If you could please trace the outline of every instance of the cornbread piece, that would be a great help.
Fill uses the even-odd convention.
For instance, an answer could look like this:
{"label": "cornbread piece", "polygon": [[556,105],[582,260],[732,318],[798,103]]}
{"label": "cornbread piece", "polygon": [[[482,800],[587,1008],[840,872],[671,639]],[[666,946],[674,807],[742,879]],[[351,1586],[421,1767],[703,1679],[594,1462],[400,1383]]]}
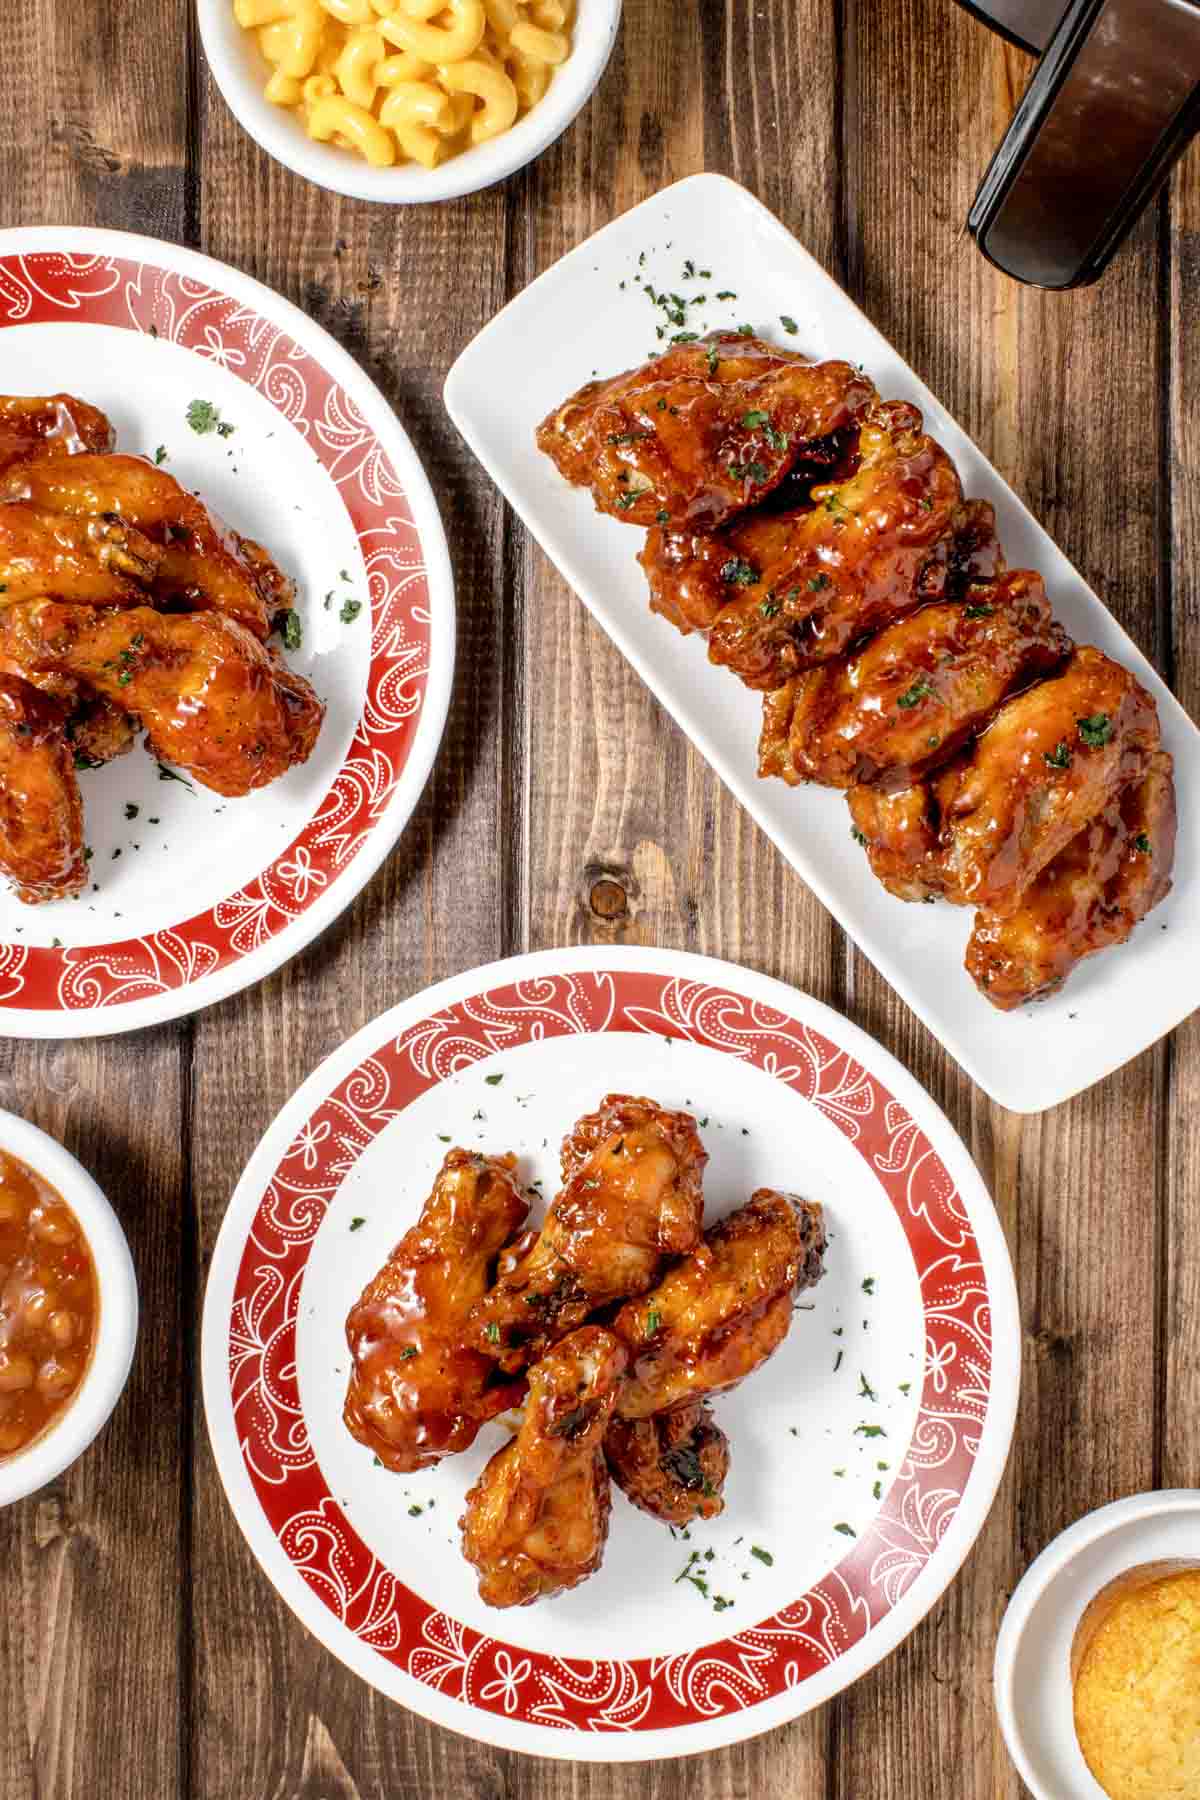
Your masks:
{"label": "cornbread piece", "polygon": [[1200,1793],[1200,1570],[1192,1569],[1129,1587],[1115,1599],[1087,1646],[1075,1677],[1074,1704],[1076,1733],[1087,1764],[1110,1800],[1195,1800]]}

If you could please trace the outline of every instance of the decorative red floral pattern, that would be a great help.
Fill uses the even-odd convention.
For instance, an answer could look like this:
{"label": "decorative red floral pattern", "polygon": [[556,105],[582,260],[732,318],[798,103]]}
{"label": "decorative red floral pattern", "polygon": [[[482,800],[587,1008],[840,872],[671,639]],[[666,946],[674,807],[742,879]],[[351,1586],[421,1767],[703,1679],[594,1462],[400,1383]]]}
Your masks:
{"label": "decorative red floral pattern", "polygon": [[[533,980],[479,994],[383,1043],[331,1092],[307,1120],[264,1191],[239,1268],[231,1314],[229,1378],[240,1446],[257,1498],[286,1556],[345,1627],[408,1675],[476,1708],[566,1730],[630,1731],[689,1725],[758,1703],[806,1680],[854,1646],[895,1606],[932,1555],[954,1517],[970,1479],[989,1402],[991,1371],[990,1308],[985,1274],[964,1206],[942,1161],[906,1110],[861,1065],[817,1031],[741,995],[687,979],[623,970]],[[866,1160],[896,1209],[918,1272],[925,1313],[926,1369],[920,1409],[905,1459],[872,1524],[812,1590],[745,1631],[679,1656],[583,1662],[517,1648],[450,1618],[399,1581],[367,1548],[332,1496],[314,1456],[300,1407],[295,1361],[295,1321],[305,1267],[316,1232],[337,1189],[366,1146],[416,1097],[470,1063],[530,1042],[573,1034],[632,1030],[695,1042],[743,1059],[798,1092],[826,1115]]]}
{"label": "decorative red floral pattern", "polygon": [[113,258],[41,252],[0,258],[0,328],[54,320],[116,326],[182,345],[235,374],[263,394],[307,440],[338,489],[358,535],[369,580],[373,646],[363,709],[343,766],[313,816],[282,853],[249,884],[211,908],[146,937],[77,949],[0,944],[0,1007],[61,1011],[125,1004],[189,985],[247,955],[290,925],[341,875],[378,823],[408,760],[425,693],[430,641],[428,592],[419,537],[396,470],[349,395],[306,350],[262,315],[206,284],[164,268]]}

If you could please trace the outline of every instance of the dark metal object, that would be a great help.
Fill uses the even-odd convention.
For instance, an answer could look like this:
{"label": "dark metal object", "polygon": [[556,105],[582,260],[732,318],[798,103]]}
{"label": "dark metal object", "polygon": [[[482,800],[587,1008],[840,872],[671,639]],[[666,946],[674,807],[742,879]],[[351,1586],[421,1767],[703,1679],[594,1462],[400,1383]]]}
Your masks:
{"label": "dark metal object", "polygon": [[969,9],[1015,42],[1026,44],[1040,23],[1050,32],[1038,67],[981,185],[969,215],[969,226],[985,256],[1015,278],[1055,290],[1087,284],[1097,279],[1200,125],[1200,4],[1195,0],[1070,0],[1063,10],[1059,0],[983,0]]}

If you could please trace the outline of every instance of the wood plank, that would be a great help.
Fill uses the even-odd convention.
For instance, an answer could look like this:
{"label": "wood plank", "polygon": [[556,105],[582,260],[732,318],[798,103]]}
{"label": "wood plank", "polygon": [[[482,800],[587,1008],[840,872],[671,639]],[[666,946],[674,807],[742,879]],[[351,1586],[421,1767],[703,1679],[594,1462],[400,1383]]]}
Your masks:
{"label": "wood plank", "polygon": [[[508,947],[513,871],[503,822],[510,814],[508,744],[521,738],[503,669],[514,601],[502,508],[494,490],[463,450],[440,404],[441,381],[457,350],[504,301],[508,198],[501,189],[455,206],[386,209],[341,200],[294,178],[255,149],[208,83],[204,93],[201,228],[204,249],[256,275],[298,303],[337,337],[377,381],[417,444],[449,527],[458,598],[458,662],[450,720],[431,782],[399,846],[351,909],[321,940],[265,984],[203,1015],[196,1022],[192,1088],[195,1152],[193,1171],[205,1264],[239,1171],[274,1114],[318,1060],[391,1003],[453,971],[492,959]],[[322,1650],[275,1596],[244,1542],[219,1485],[203,1425],[198,1423],[194,1538],[196,1709],[190,1774],[196,1800],[239,1793],[337,1799],[418,1791],[454,1794],[495,1780],[499,1759],[383,1700]]]}
{"label": "wood plank", "polygon": [[[955,1796],[1004,1800],[1022,1791],[996,1731],[990,1688],[995,1635],[1007,1595],[1033,1556],[1072,1519],[1113,1496],[1152,1484],[1155,1351],[1157,1145],[1139,1122],[1156,1118],[1161,1101],[1163,1054],[1153,1051],[1078,1101],[1025,1123],[985,1100],[857,953],[850,960],[854,1015],[906,1062],[948,1109],[990,1184],[1017,1262],[1025,1336],[1023,1401],[1012,1463],[986,1530],[954,1586],[901,1651],[837,1705],[837,1795],[909,1800],[947,1791],[945,1770],[955,1770]],[[986,265],[963,230],[973,189],[1024,85],[1030,61],[939,0],[863,0],[853,7],[846,96],[860,130],[850,203],[848,259],[863,307],[971,433],[1151,656],[1160,650],[1156,601],[1156,461],[1146,431],[1158,404],[1157,236],[1150,218],[1099,288],[1061,297],[1019,287]],[[1116,1230],[1128,1251],[1117,1264],[1097,1250]],[[1120,495],[1120,505],[1096,505],[1102,494]]]}
{"label": "wood plank", "polygon": [[[0,1789],[6,1800],[71,1799],[125,1788],[132,1737],[138,1741],[139,1779],[146,1793],[178,1792],[181,1739],[181,1490],[190,1423],[178,1403],[187,1390],[188,1360],[180,1327],[179,1253],[187,1200],[179,1132],[186,1026],[104,1041],[0,1044],[0,1103],[54,1133],[89,1167],[123,1219],[138,1274],[142,1311],[139,1344],[129,1388],[106,1431],[76,1467],[32,1498],[0,1512]],[[0,226],[58,221],[110,225],[180,237],[185,217],[186,60],[161,56],[161,45],[182,34],[183,8],[172,0],[145,0],[136,32],[78,0],[10,0],[0,11]],[[0,388],[20,390],[21,378],[0,356]]]}
{"label": "wood plank", "polygon": [[[1200,153],[1193,147],[1175,173],[1170,198],[1171,235],[1166,269],[1169,339],[1172,353],[1165,423],[1165,443],[1170,481],[1162,524],[1163,586],[1169,606],[1168,674],[1176,694],[1193,719],[1200,720],[1200,430],[1197,397],[1200,387]],[[1159,1129],[1166,1160],[1163,1225],[1160,1243],[1162,1360],[1157,1398],[1158,1480],[1163,1487],[1195,1485],[1200,1439],[1200,1226],[1195,1199],[1200,1190],[1200,1144],[1195,1127],[1200,1097],[1200,1015],[1195,1015],[1175,1033],[1169,1048],[1167,1086]],[[1181,810],[1181,830],[1195,829],[1195,799]],[[1195,867],[1194,850],[1185,866]]]}

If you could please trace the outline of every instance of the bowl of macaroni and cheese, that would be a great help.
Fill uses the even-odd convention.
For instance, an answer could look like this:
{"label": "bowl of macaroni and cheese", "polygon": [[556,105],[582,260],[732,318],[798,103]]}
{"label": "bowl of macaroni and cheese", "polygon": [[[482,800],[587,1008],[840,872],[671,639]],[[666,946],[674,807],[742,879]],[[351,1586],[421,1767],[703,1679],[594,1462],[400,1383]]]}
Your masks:
{"label": "bowl of macaroni and cheese", "polygon": [[564,132],[589,99],[608,64],[620,22],[622,0],[198,0],[201,36],[213,75],[226,101],[244,128],[276,159],[322,187],[357,198],[401,204],[451,199],[489,187],[535,159]]}
{"label": "bowl of macaroni and cheese", "polygon": [[125,1236],[109,1203],[83,1167],[53,1138],[15,1115],[0,1110],[0,1507],[36,1492],[78,1459],[107,1421],[126,1383],[136,1338],[138,1307],[135,1275]]}

